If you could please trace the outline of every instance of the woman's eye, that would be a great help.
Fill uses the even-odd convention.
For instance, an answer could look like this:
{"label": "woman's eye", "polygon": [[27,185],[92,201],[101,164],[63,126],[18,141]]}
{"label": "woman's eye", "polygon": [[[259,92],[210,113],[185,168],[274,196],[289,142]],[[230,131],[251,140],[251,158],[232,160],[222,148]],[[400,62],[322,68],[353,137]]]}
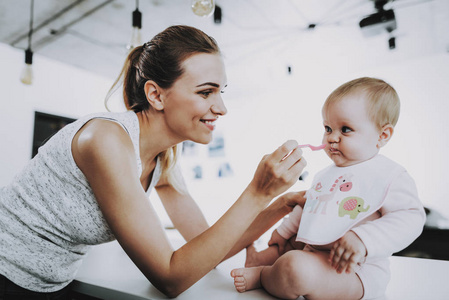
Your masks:
{"label": "woman's eye", "polygon": [[325,126],[325,130],[327,133],[331,133],[332,131],[332,130],[329,126]]}
{"label": "woman's eye", "polygon": [[346,126],[343,126],[342,129],[342,133],[348,133],[352,131],[352,129]]}
{"label": "woman's eye", "polygon": [[197,93],[199,94],[206,98],[213,92],[209,90],[205,90],[207,91],[201,91]]}

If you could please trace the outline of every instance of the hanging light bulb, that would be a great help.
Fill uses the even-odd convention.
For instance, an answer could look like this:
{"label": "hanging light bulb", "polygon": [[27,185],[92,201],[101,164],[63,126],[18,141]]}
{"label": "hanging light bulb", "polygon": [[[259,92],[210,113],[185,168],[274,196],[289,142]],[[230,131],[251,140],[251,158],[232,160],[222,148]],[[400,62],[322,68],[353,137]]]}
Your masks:
{"label": "hanging light bulb", "polygon": [[32,84],[33,77],[32,62],[33,52],[30,50],[32,49],[29,49],[25,50],[25,65],[22,71],[20,78],[21,82],[25,84],[30,85]]}
{"label": "hanging light bulb", "polygon": [[33,53],[31,49],[31,45],[33,26],[33,18],[34,4],[34,0],[31,0],[30,19],[30,23],[28,37],[28,47],[25,51],[25,64],[24,68],[21,73],[20,79],[22,83],[29,85],[33,84],[32,83],[33,77],[32,63]]}
{"label": "hanging light bulb", "polygon": [[139,11],[138,6],[138,0],[136,0],[136,9],[132,14],[132,26],[133,26],[131,38],[130,42],[127,48],[130,50],[142,44],[141,34],[142,20],[142,13]]}
{"label": "hanging light bulb", "polygon": [[193,12],[197,15],[203,17],[209,17],[213,13],[215,9],[215,5],[214,0],[192,0],[191,3],[191,7]]}

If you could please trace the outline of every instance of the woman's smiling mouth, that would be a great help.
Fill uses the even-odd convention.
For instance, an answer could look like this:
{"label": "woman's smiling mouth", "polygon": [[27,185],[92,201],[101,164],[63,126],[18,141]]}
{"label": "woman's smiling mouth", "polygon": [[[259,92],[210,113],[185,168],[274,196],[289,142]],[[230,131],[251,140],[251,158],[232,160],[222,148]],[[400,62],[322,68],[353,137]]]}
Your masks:
{"label": "woman's smiling mouth", "polygon": [[199,120],[204,124],[205,124],[208,129],[210,130],[214,130],[215,126],[215,123],[216,119],[211,120],[201,119],[203,120]]}

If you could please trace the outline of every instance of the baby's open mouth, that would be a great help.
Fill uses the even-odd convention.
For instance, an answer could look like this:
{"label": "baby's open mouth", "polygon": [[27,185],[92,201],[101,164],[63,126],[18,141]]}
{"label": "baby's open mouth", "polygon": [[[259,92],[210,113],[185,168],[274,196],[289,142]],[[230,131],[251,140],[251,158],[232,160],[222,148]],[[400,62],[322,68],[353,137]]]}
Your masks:
{"label": "baby's open mouth", "polygon": [[340,151],[337,149],[332,147],[329,149],[331,153],[337,153]]}

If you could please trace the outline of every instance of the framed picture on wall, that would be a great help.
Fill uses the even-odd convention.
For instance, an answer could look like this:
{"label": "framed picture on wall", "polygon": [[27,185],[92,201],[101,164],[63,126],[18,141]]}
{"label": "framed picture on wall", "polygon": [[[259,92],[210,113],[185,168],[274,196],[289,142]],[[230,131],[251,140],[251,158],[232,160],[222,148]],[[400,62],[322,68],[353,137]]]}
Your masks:
{"label": "framed picture on wall", "polygon": [[61,129],[68,124],[69,124],[76,120],[76,119],[35,111],[34,128],[33,140],[32,147],[32,159],[38,152],[38,148],[42,146],[47,140]]}

